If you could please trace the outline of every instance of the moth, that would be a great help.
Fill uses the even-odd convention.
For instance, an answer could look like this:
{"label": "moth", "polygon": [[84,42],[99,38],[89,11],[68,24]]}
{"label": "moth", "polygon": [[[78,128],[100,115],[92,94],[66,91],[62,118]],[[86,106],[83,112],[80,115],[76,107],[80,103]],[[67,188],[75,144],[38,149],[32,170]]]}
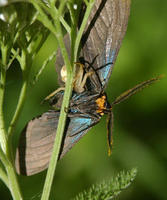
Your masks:
{"label": "moth", "polygon": [[[112,143],[112,131],[113,115],[112,110],[114,105],[119,103],[146,86],[157,80],[159,78],[152,79],[142,83],[120,95],[114,102],[110,104],[107,99],[107,95],[104,91],[107,86],[110,77],[124,36],[127,28],[128,20],[130,9],[130,0],[96,0],[96,1],[89,17],[87,25],[82,38],[81,51],[78,59],[79,61],[78,68],[75,79],[74,88],[69,107],[67,120],[59,157],[61,159],[89,130],[93,126],[98,123],[104,114],[108,115],[107,129],[109,153],[111,153]],[[16,171],[20,174],[29,176],[40,172],[47,168],[51,155],[59,117],[61,111],[53,109],[56,107],[60,108],[64,92],[65,91],[61,90],[51,95],[50,101],[53,108],[40,116],[31,120],[26,126],[22,132],[16,154]],[[60,87],[64,86],[62,70],[64,63],[60,50],[58,50],[56,58],[56,70],[58,75]],[[67,34],[64,38],[65,44],[70,56],[70,42],[69,37]]]}

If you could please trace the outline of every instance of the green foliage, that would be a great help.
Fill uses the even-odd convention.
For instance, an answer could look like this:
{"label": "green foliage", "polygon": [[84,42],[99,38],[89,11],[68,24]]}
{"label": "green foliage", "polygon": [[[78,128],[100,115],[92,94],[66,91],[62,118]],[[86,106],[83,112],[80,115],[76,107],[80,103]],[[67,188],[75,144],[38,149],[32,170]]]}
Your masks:
{"label": "green foliage", "polygon": [[126,172],[122,171],[114,178],[108,181],[103,181],[103,182],[99,184],[93,185],[90,189],[78,194],[73,200],[110,200],[116,197],[132,183],[135,178],[137,173],[137,168],[136,170],[135,168],[131,170]]}
{"label": "green foliage", "polygon": [[[12,142],[14,135],[15,129],[18,121],[25,101],[27,90],[29,85],[31,68],[32,68],[32,64],[36,55],[44,43],[49,33],[47,29],[40,23],[36,19],[37,13],[31,4],[23,3],[13,3],[0,8],[0,52],[1,57],[0,62],[0,86],[1,84],[0,91],[0,142],[2,149],[0,149],[0,155],[3,166],[0,170],[1,172],[0,177],[8,187],[11,192],[13,199],[21,199],[22,197],[17,178],[14,165],[13,166],[14,161],[13,160],[14,156]],[[4,101],[6,85],[6,77],[7,71],[12,64],[15,59],[18,63],[22,72],[22,85],[18,102],[11,120],[9,127],[6,128],[4,113],[5,112],[4,107],[5,101]]]}

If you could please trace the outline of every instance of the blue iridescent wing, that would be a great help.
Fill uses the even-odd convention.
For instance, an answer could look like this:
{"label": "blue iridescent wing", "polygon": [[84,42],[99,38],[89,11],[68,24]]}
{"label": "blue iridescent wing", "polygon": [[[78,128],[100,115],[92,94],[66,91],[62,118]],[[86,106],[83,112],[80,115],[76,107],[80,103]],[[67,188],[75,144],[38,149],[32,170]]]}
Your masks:
{"label": "blue iridescent wing", "polygon": [[[86,116],[84,117],[72,117],[67,119],[70,120],[68,128],[66,137],[65,138],[64,144],[61,152],[60,157],[61,158],[72,148],[74,144],[78,142],[89,130],[90,128],[99,122],[99,119],[95,118],[92,118],[88,116],[86,118]],[[67,122],[68,124],[68,121]]]}
{"label": "blue iridescent wing", "polygon": [[[21,134],[21,137],[19,143],[19,147],[17,148],[16,157],[15,163],[17,171],[20,174],[29,176],[40,172],[47,168],[49,162],[56,133],[57,126],[60,112],[56,111],[49,111],[34,119],[29,122]],[[73,146],[76,143],[87,133],[91,126],[92,126],[100,120],[88,117],[68,117],[67,120],[62,147],[60,153],[60,158],[62,158]]]}
{"label": "blue iridescent wing", "polygon": [[[90,62],[97,56],[95,60],[93,65],[95,69],[102,68],[98,72],[102,86],[102,88],[105,88],[111,75],[113,67],[117,57],[123,37],[124,37],[127,27],[129,13],[130,11],[130,0],[96,0],[96,1],[89,17],[87,27],[85,33],[83,37],[83,48],[82,53],[85,60]],[[95,81],[98,78],[94,77]],[[101,67],[105,65],[107,67]]]}

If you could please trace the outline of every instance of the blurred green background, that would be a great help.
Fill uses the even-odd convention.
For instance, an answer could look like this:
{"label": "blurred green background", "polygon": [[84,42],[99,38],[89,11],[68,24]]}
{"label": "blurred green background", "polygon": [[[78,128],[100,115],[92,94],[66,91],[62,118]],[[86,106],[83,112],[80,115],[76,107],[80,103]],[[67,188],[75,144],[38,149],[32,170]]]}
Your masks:
{"label": "blurred green background", "polygon": [[[120,195],[119,199],[128,200],[143,200],[147,199],[156,200],[163,200],[167,199],[167,88],[167,76],[162,80],[141,92],[118,106],[114,107],[114,129],[113,127],[114,144],[112,156],[108,157],[107,153],[106,124],[106,118],[104,117],[99,124],[92,128],[86,136],[58,163],[52,193],[53,199],[64,200],[72,198],[81,191],[88,188],[94,183],[99,182],[107,178],[115,175],[122,169],[130,169],[134,167],[138,167],[138,175],[133,184],[125,191]],[[134,0],[132,2],[131,13],[127,33],[124,40],[112,75],[106,91],[110,102],[122,92],[140,82],[161,74],[167,74],[167,0]],[[46,68],[39,81],[35,86],[29,89],[27,100],[16,132],[17,140],[19,134],[29,120],[47,110],[49,106],[39,104],[47,95],[58,87],[57,82],[57,77],[54,65],[54,60]],[[8,72],[6,94],[6,103],[5,108],[6,112],[7,126],[14,111],[21,85],[21,71],[17,65],[10,68]],[[31,177],[19,177],[26,199],[39,199],[40,197],[46,173],[46,171]],[[54,36],[50,36],[44,46],[41,50],[34,64],[34,72],[40,67],[42,62],[55,48]],[[11,199],[9,192],[5,186],[1,182],[0,187],[0,198],[6,200]]]}

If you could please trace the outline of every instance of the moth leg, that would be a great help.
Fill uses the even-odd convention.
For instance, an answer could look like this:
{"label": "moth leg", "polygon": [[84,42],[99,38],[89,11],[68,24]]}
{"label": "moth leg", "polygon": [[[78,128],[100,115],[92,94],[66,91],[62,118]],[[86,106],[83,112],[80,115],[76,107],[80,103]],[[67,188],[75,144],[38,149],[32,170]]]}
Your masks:
{"label": "moth leg", "polygon": [[65,89],[65,87],[61,87],[59,88],[47,96],[43,101],[46,101],[53,97],[53,96],[61,91],[64,91]]}
{"label": "moth leg", "polygon": [[83,79],[80,87],[83,88],[84,88],[85,85],[88,77],[92,75],[94,72],[92,71],[88,72],[87,72],[84,77]]}
{"label": "moth leg", "polygon": [[[75,81],[74,79],[74,90],[77,92],[76,90],[78,90],[78,91],[83,89],[80,89],[81,85],[80,87],[84,74],[84,65],[80,63],[73,63],[76,64]],[[81,90],[80,94],[82,92]]]}
{"label": "moth leg", "polygon": [[[94,72],[92,71],[86,72],[85,74],[84,65],[80,63],[75,63],[76,65],[76,74],[74,82],[74,90],[78,93],[82,93],[85,89],[84,87],[86,83],[88,77],[92,75]],[[78,65],[79,67],[79,68],[77,67]]]}

